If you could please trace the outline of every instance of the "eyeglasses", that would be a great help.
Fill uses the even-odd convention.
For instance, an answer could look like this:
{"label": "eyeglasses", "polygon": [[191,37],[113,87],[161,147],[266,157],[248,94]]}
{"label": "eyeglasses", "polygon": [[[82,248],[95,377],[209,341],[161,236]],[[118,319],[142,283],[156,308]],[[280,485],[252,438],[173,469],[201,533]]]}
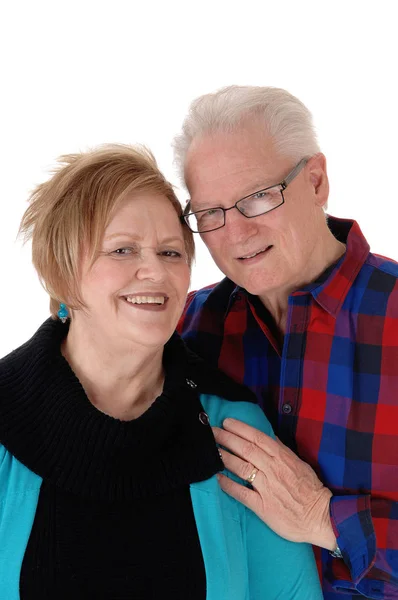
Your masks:
{"label": "eyeglasses", "polygon": [[189,212],[190,206],[190,202],[188,203],[183,215],[180,217],[182,222],[185,222],[191,231],[195,233],[203,233],[213,231],[221,228],[225,226],[226,218],[226,212],[235,208],[246,218],[253,218],[267,213],[281,206],[285,202],[283,192],[291,182],[301,171],[308,161],[308,158],[303,158],[286,177],[282,182],[255,192],[239,200],[232,206],[228,208],[218,207],[214,207],[193,212]]}

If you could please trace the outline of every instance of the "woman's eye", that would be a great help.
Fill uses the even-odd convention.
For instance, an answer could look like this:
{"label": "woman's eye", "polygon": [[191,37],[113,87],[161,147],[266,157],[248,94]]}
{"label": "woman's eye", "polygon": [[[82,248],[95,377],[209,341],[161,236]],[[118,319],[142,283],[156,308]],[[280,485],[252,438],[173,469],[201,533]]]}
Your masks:
{"label": "woman's eye", "polygon": [[132,254],[134,251],[134,249],[130,247],[121,247],[123,248],[119,248],[111,252],[113,254],[120,256]]}
{"label": "woman's eye", "polygon": [[181,258],[182,256],[182,254],[178,251],[171,250],[161,251],[161,255],[167,258]]}

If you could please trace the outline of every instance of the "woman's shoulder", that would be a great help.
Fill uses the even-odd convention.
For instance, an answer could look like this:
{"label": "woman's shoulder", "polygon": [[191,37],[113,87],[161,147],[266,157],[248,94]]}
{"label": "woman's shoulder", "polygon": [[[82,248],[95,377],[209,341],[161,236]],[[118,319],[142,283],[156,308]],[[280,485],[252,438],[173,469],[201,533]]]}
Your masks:
{"label": "woman's shoulder", "polygon": [[28,341],[0,359],[0,400],[8,391],[12,389],[15,382],[18,378],[20,371],[23,376],[23,374],[28,364],[28,355],[29,351],[28,346]]}
{"label": "woman's shoulder", "polygon": [[262,410],[258,405],[251,402],[243,401],[231,401],[215,394],[201,393],[200,398],[201,404],[208,415],[212,426],[221,427],[224,419],[231,418],[239,420],[273,437],[274,435],[272,428],[267,418]]}
{"label": "woman's shoulder", "polygon": [[0,504],[5,495],[13,497],[17,494],[25,494],[32,491],[36,491],[41,487],[42,478],[27,467],[16,458],[5,446],[0,443]]}
{"label": "woman's shoulder", "polygon": [[0,359],[0,401],[6,397],[14,395],[14,392],[21,387],[26,388],[26,380],[27,374],[34,372],[34,369],[30,369],[31,357],[34,357],[35,353],[31,348],[31,339],[20,346],[13,350],[8,354]]}
{"label": "woman's shoulder", "polygon": [[1,358],[0,359],[0,368],[6,368],[16,364],[23,363],[29,355],[33,355],[40,347],[42,338],[45,336],[45,332],[54,327],[52,319],[48,319],[35,331],[34,331],[30,338]]}
{"label": "woman's shoulder", "polygon": [[56,344],[60,344],[61,337],[60,334],[60,325],[53,319],[49,317],[27,341],[0,359],[0,378],[12,372],[17,373],[21,370],[24,371],[34,371],[42,365],[47,363],[49,358],[53,355],[53,350]]}

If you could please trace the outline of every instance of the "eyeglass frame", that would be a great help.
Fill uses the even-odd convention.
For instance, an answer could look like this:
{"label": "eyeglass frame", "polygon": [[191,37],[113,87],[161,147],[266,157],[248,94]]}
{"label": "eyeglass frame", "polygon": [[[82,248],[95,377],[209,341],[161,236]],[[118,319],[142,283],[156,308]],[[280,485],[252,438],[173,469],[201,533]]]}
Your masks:
{"label": "eyeglass frame", "polygon": [[[190,210],[191,201],[188,201],[183,213],[180,217],[180,221],[188,227],[192,233],[206,233],[220,229],[226,225],[226,212],[235,208],[246,218],[254,218],[269,213],[283,205],[285,202],[283,192],[307,164],[309,158],[303,158],[297,164],[280,183],[272,185],[249,194],[235,202],[232,206],[225,208],[218,206],[205,208],[198,211],[190,212],[186,212]],[[282,200],[278,205],[264,212],[255,215],[249,216],[245,214],[238,208],[238,204],[244,200],[259,193],[263,192],[276,187],[280,187],[280,192]],[[188,222],[188,218],[193,215],[209,210],[212,209],[217,209],[222,210],[224,223],[216,228],[200,232],[192,229]]]}

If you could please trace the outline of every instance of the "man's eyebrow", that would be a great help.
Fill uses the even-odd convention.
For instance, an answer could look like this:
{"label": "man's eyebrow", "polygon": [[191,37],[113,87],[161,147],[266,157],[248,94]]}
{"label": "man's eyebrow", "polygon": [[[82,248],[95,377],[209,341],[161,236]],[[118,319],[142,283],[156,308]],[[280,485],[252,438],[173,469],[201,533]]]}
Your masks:
{"label": "man's eyebrow", "polygon": [[277,184],[269,182],[268,182],[264,179],[262,179],[249,185],[242,190],[239,199],[253,194],[257,192],[265,189],[269,187],[272,187]]}
{"label": "man's eyebrow", "polygon": [[[269,187],[272,187],[279,184],[266,182],[264,179],[255,182],[243,188],[236,196],[235,203],[241,199],[256,193]],[[194,207],[195,205],[194,211],[206,210],[207,208],[211,208],[222,207],[222,203],[220,200],[218,203],[210,200],[206,202],[195,202]],[[192,200],[189,200],[190,206],[190,212],[193,212],[192,205]]]}

